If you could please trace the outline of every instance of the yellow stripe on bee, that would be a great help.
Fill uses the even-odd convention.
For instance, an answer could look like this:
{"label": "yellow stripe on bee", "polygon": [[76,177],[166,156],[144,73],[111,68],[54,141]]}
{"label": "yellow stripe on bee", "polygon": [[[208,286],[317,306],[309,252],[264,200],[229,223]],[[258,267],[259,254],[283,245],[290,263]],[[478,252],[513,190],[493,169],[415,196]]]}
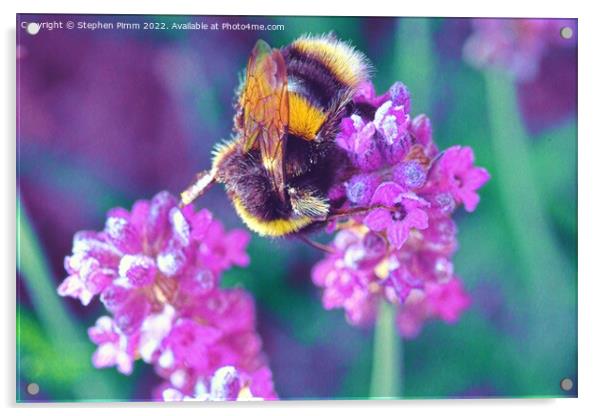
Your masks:
{"label": "yellow stripe on bee", "polygon": [[293,42],[293,46],[302,52],[320,61],[343,83],[349,86],[354,87],[367,79],[368,74],[368,66],[366,58],[352,47],[346,43],[326,36],[320,37],[303,37]]}
{"label": "yellow stripe on bee", "polygon": [[313,220],[309,217],[300,217],[288,219],[264,220],[253,215],[246,209],[238,197],[234,196],[232,200],[235,209],[239,216],[248,228],[262,236],[279,237],[294,233],[311,224]]}
{"label": "yellow stripe on bee", "polygon": [[314,140],[326,119],[326,115],[318,108],[313,105],[304,97],[296,93],[289,93],[289,117],[288,132],[307,140]]}

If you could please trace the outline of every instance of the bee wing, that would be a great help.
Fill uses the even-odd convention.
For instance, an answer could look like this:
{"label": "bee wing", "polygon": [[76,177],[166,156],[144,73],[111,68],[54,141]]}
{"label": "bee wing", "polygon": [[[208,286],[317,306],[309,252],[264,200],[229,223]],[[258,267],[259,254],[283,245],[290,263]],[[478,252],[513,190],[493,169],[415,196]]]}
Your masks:
{"label": "bee wing", "polygon": [[289,113],[286,64],[284,58],[279,50],[271,48],[266,42],[259,40],[254,47],[248,63],[245,86],[241,97],[243,112],[243,129],[242,148],[245,153],[258,146],[260,150],[263,165],[271,178],[272,184],[282,200],[284,200],[284,155]]}

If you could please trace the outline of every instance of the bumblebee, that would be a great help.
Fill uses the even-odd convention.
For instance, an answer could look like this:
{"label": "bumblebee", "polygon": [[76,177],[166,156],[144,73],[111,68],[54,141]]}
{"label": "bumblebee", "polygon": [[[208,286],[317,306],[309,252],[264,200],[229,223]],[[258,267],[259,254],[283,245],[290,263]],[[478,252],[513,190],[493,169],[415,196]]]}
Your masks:
{"label": "bumblebee", "polygon": [[192,185],[181,194],[182,203],[186,205],[192,202],[214,183],[222,183],[238,215],[250,229],[263,236],[276,237],[299,234],[318,228],[338,213],[344,200],[328,197],[333,185],[344,182],[350,175],[350,163],[344,150],[338,147],[335,141],[341,119],[356,111],[351,99],[360,84],[369,79],[369,64],[365,56],[346,43],[330,35],[314,37],[306,36],[281,49],[272,49],[266,42],[259,40],[252,51],[246,70],[246,75],[237,93],[233,140],[218,145],[215,149],[211,170],[199,173]]}

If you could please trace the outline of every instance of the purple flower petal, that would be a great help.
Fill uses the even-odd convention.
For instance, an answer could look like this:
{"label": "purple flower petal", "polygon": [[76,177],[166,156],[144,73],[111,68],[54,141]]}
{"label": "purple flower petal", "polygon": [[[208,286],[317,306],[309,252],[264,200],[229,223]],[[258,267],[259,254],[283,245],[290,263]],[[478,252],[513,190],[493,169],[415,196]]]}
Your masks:
{"label": "purple flower petal", "polygon": [[411,112],[411,95],[409,90],[406,85],[399,81],[396,81],[389,89],[389,93],[392,101],[395,106],[403,105],[404,112],[408,114]]}
{"label": "purple flower petal", "polygon": [[432,140],[432,127],[430,119],[424,114],[421,114],[413,118],[411,126],[411,130],[414,134],[416,139],[419,144],[425,145],[429,144]]}
{"label": "purple flower petal", "polygon": [[186,246],[189,244],[191,231],[189,223],[180,209],[175,207],[170,210],[169,217],[170,223],[171,225],[173,238],[182,246]]}
{"label": "purple flower petal", "polygon": [[147,220],[146,230],[147,232],[147,239],[150,241],[159,241],[165,238],[169,232],[169,213],[173,207],[177,206],[177,199],[167,192],[162,192],[154,196],[150,204]]}
{"label": "purple flower petal", "polygon": [[393,206],[400,201],[400,198],[403,192],[403,188],[399,185],[393,182],[388,181],[381,184],[376,190],[373,196],[370,204],[373,206],[378,205]]}
{"label": "purple flower petal", "polygon": [[192,231],[191,236],[193,239],[198,241],[203,239],[213,220],[213,216],[209,210],[204,209],[195,214],[194,216],[190,221],[192,225]]}
{"label": "purple flower petal", "polygon": [[346,184],[346,197],[354,204],[361,206],[365,206],[369,204],[372,197],[381,180],[380,174],[376,173],[370,174],[359,174],[352,177]]}
{"label": "purple flower petal", "polygon": [[412,161],[401,163],[394,167],[393,172],[393,177],[395,182],[409,189],[413,189],[422,187],[426,181],[427,172],[418,162]]}
{"label": "purple flower petal", "polygon": [[161,313],[151,315],[145,318],[140,327],[140,344],[139,351],[141,356],[144,361],[149,363],[153,361],[155,352],[157,352],[164,338],[167,337],[171,330],[176,313],[176,310],[170,305],[166,305]]}
{"label": "purple flower petal", "polygon": [[407,227],[422,230],[428,228],[428,217],[427,213],[423,210],[419,209],[415,209],[408,212],[406,216],[403,221]]}
{"label": "purple flower petal", "polygon": [[377,208],[368,213],[364,219],[363,222],[366,226],[372,230],[377,232],[381,231],[385,229],[392,223],[392,219],[391,214],[387,209],[381,208]]}
{"label": "purple flower petal", "polygon": [[219,401],[231,401],[236,400],[242,387],[239,375],[235,368],[231,366],[225,366],[216,371],[211,381],[211,399]]}
{"label": "purple flower petal", "polygon": [[172,278],[174,276],[184,269],[188,259],[185,250],[175,241],[171,239],[163,251],[158,254],[156,260],[158,269],[165,275]]}
{"label": "purple flower petal", "polygon": [[465,207],[468,212],[474,211],[479,201],[476,191],[490,179],[490,175],[485,169],[474,166],[474,153],[472,149],[468,147],[453,146],[445,151],[436,167],[436,171],[440,178],[442,191],[443,190],[451,193],[457,201],[464,203]]}
{"label": "purple flower petal", "polygon": [[143,295],[139,294],[136,295],[130,294],[126,302],[119,305],[117,310],[113,311],[114,315],[114,319],[117,326],[124,334],[131,335],[137,332],[140,328],[143,321],[149,313],[151,309],[151,307],[148,301]]}
{"label": "purple flower petal", "polygon": [[140,239],[136,227],[132,224],[127,219],[120,216],[111,216],[107,218],[104,230],[110,242],[123,253],[135,253],[141,251]]}
{"label": "purple flower petal", "polygon": [[121,260],[119,267],[119,273],[120,277],[127,280],[132,287],[143,287],[151,284],[154,280],[157,270],[154,259],[144,255],[125,255]]}
{"label": "purple flower petal", "polygon": [[409,225],[404,221],[393,221],[387,229],[387,237],[392,247],[396,249],[400,249],[403,245],[407,239],[409,235]]}
{"label": "purple flower petal", "polygon": [[59,286],[57,291],[60,296],[67,296],[79,299],[81,301],[82,305],[87,306],[91,301],[94,296],[94,293],[87,289],[79,277],[75,275],[71,275],[66,278]]}

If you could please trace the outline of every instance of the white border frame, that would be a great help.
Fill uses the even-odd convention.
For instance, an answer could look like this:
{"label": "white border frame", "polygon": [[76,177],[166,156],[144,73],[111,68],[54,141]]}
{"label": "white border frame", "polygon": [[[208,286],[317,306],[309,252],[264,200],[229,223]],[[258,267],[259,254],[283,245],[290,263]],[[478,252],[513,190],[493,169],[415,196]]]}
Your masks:
{"label": "white border frame", "polygon": [[[496,2],[472,2],[468,0],[403,2],[376,0],[361,3],[302,0],[295,2],[259,0],[222,0],[205,4],[198,1],[171,0],[160,2],[143,2],[132,0],[109,0],[88,4],[81,1],[55,0],[48,2],[37,0],[22,0],[17,3],[2,2],[2,56],[4,60],[1,78],[6,95],[1,102],[1,124],[5,130],[2,153],[5,160],[1,172],[4,200],[0,225],[3,234],[0,264],[6,269],[3,278],[4,318],[1,323],[4,340],[0,343],[3,374],[1,378],[2,406],[10,408],[9,413],[34,414],[80,415],[82,406],[89,415],[106,414],[108,408],[115,415],[139,413],[141,408],[150,416],[175,410],[187,414],[209,413],[230,415],[237,412],[248,414],[298,414],[336,412],[364,413],[373,408],[384,414],[408,413],[458,415],[505,415],[509,412],[542,411],[551,416],[599,408],[602,349],[599,325],[602,285],[597,249],[601,246],[598,236],[602,236],[600,178],[602,133],[600,127],[600,109],[602,63],[597,40],[602,39],[600,16],[592,2],[554,1],[531,3],[521,0],[507,0]],[[415,400],[399,402],[371,402],[367,401],[254,403],[234,406],[214,403],[175,405],[102,403],[94,404],[15,405],[15,282],[13,276],[15,260],[15,21],[16,12],[25,13],[189,14],[244,15],[316,15],[490,17],[579,17],[579,87],[578,112],[579,122],[578,172],[579,260],[579,399],[541,399]]]}

